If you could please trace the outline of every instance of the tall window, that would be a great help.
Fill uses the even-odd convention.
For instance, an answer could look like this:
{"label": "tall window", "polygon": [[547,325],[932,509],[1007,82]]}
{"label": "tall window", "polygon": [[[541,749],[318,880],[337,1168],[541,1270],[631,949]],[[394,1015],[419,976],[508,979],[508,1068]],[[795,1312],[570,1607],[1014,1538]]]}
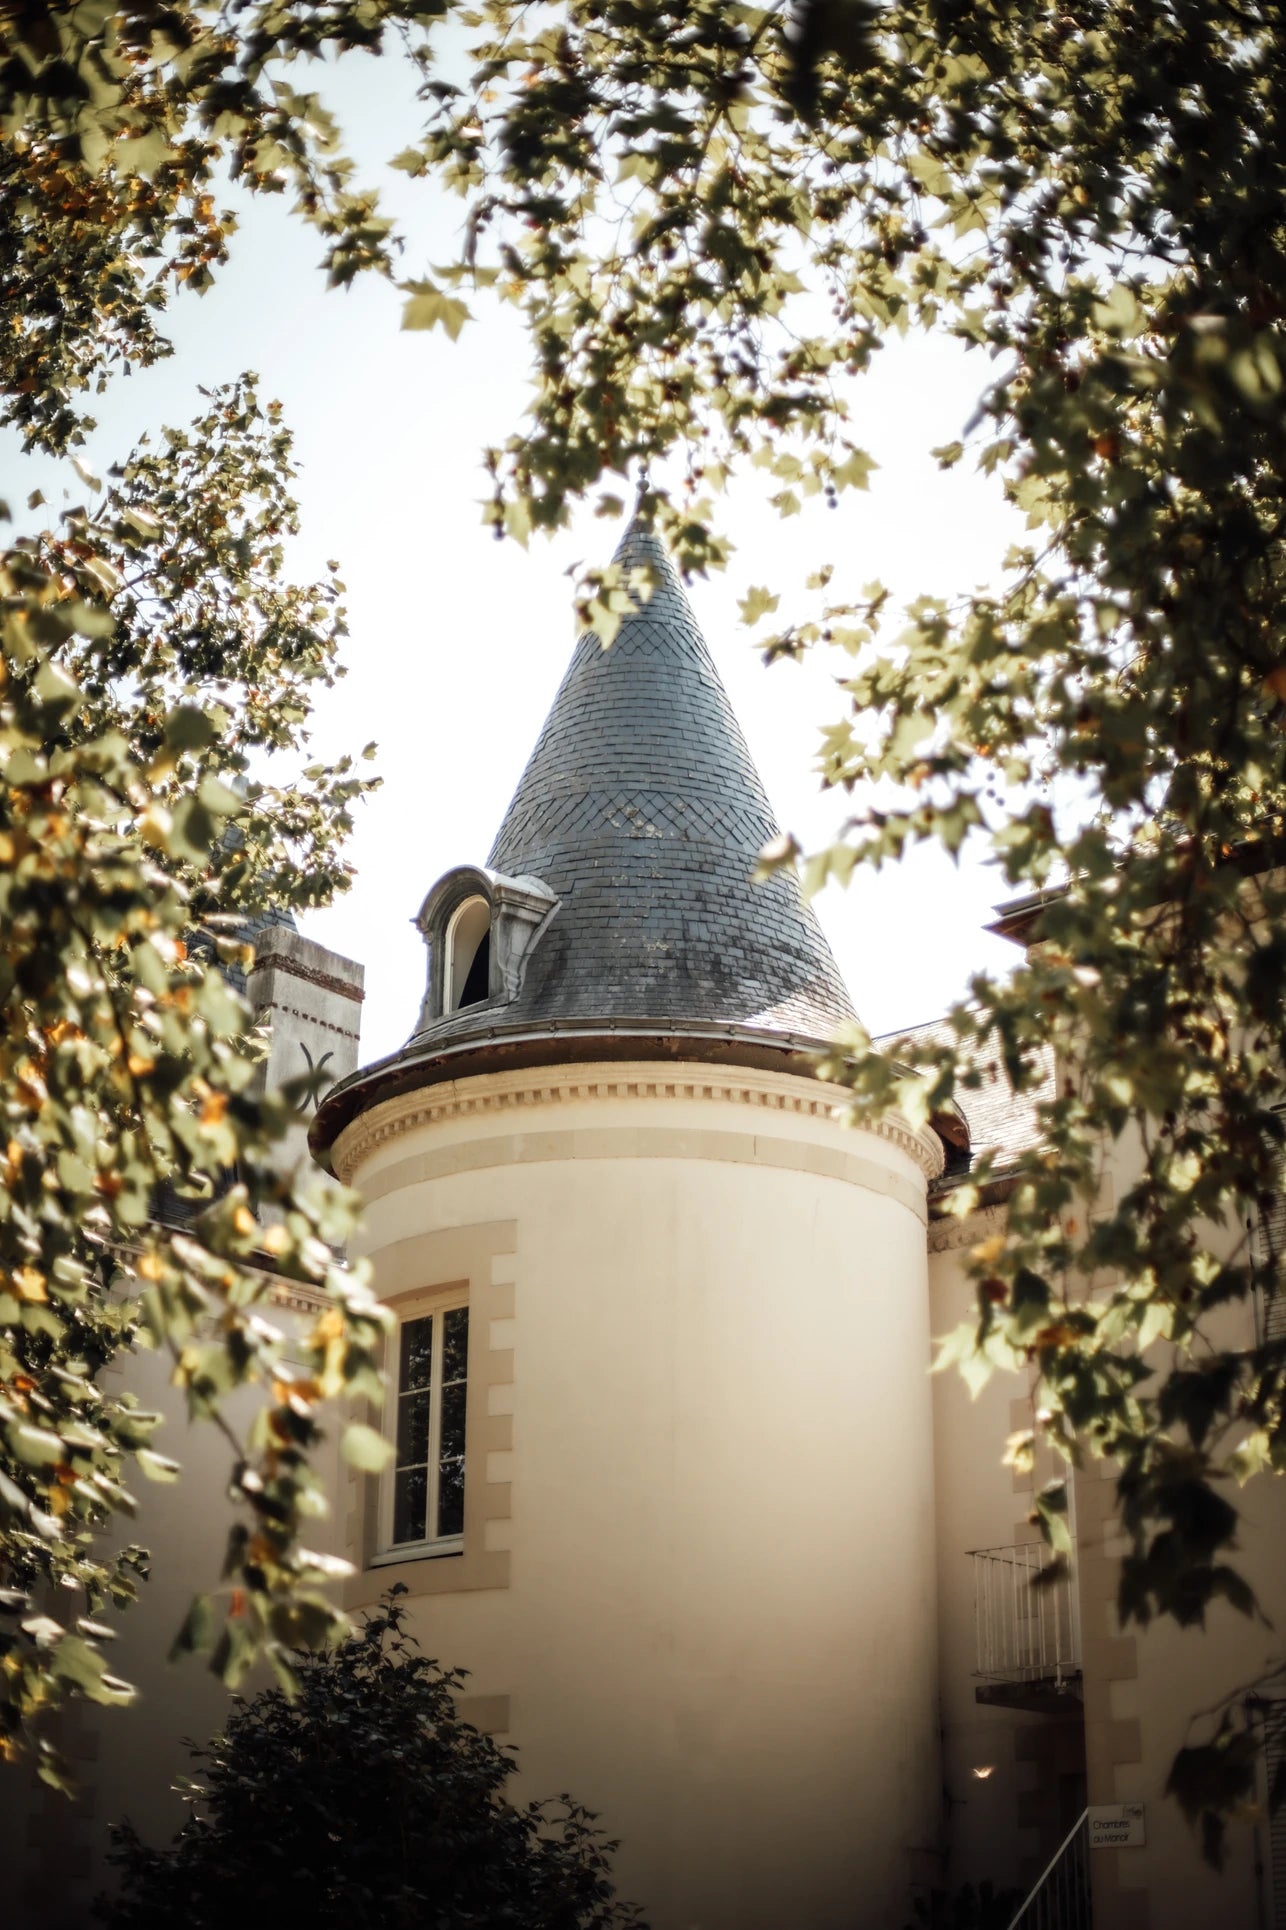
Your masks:
{"label": "tall window", "polygon": [[394,1546],[445,1545],[461,1540],[464,1524],[465,1438],[468,1350],[468,1306],[457,1305],[406,1319],[400,1327],[396,1400],[396,1452],[393,1487],[391,1541]]}

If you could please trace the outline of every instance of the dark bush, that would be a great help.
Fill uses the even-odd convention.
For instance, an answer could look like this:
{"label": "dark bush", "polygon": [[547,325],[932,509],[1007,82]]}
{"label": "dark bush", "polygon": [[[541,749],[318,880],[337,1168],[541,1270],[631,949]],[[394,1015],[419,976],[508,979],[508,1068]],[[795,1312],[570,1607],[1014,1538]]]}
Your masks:
{"label": "dark bush", "polygon": [[587,1930],[643,1930],[635,1909],[615,1901],[608,1860],[617,1845],[602,1838],[591,1813],[568,1797],[519,1807],[505,1797],[515,1756],[459,1718],[455,1699],[466,1677],[423,1656],[407,1630],[398,1587],[342,1646],[299,1659],[299,1691],[292,1700],[278,1687],[236,1703],[224,1733],[192,1753],[200,1771],[185,1792],[190,1817],[169,1848],[151,1849],[128,1822],[114,1829],[111,1859],[122,1879],[119,1894],[99,1902],[98,1915],[115,1930],[247,1930],[251,1924],[303,1921],[319,1930]]}

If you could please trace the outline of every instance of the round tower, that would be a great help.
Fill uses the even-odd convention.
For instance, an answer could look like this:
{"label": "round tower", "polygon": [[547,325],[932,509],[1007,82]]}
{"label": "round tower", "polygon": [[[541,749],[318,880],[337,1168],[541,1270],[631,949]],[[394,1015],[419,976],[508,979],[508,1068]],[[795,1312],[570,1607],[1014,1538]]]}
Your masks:
{"label": "round tower", "polygon": [[355,1478],[347,1510],[354,1608],[405,1582],[426,1650],[472,1671],[469,1716],[517,1745],[527,1793],[574,1792],[620,1841],[617,1881],[658,1930],[899,1930],[916,1865],[936,1836],[936,1664],[925,1240],[926,1183],[942,1159],[938,1139],[893,1120],[878,1134],[844,1129],[812,1060],[852,1008],[824,936],[791,875],[752,883],[756,857],[778,828],[713,662],[659,541],[634,526],[617,558],[651,565],[657,588],[608,649],[582,636],[485,866],[460,865],[430,890],[418,917],[430,956],[424,1009],[405,1048],[332,1089],[317,1114],[314,1146],[368,1201],[365,1249],[397,1321],[384,1422],[396,1448],[387,1476]]}

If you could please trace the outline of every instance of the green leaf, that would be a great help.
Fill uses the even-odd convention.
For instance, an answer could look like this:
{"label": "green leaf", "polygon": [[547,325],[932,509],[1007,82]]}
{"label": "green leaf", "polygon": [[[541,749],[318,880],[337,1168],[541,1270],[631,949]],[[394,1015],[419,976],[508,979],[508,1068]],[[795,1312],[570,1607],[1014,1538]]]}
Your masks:
{"label": "green leaf", "polygon": [[473,318],[465,302],[446,294],[429,280],[399,283],[409,298],[403,305],[401,324],[402,330],[425,330],[441,326],[453,341],[457,339],[465,322]]}
{"label": "green leaf", "polygon": [[135,1457],[141,1470],[148,1479],[158,1482],[175,1482],[182,1471],[180,1463],[147,1447],[140,1447],[135,1452]]}
{"label": "green leaf", "polygon": [[201,804],[210,812],[220,817],[237,815],[245,809],[244,801],[235,790],[212,775],[205,775],[199,784],[197,794]]}
{"label": "green leaf", "polygon": [[87,603],[76,598],[67,606],[67,615],[75,631],[80,635],[97,640],[112,635],[116,627],[116,620],[111,611],[100,605]]}
{"label": "green leaf", "polygon": [[64,1445],[60,1435],[49,1430],[18,1422],[5,1429],[5,1439],[15,1459],[29,1466],[51,1466],[65,1459]]}
{"label": "green leaf", "polygon": [[1144,326],[1144,312],[1134,291],[1123,283],[1117,283],[1113,287],[1107,299],[1097,304],[1094,310],[1094,319],[1098,327],[1121,337],[1130,337],[1138,334]]}
{"label": "green leaf", "polygon": [[860,450],[854,449],[843,462],[834,467],[832,473],[835,483],[841,488],[851,487],[863,490],[868,488],[870,475],[880,466],[873,459]]}
{"label": "green leaf", "polygon": [[381,1472],[389,1463],[393,1454],[393,1444],[377,1430],[363,1423],[351,1423],[345,1430],[342,1440],[342,1456],[347,1463],[362,1472],[373,1474]]}
{"label": "green leaf", "polygon": [[738,605],[742,623],[751,627],[760,620],[764,615],[775,611],[779,606],[780,596],[760,587],[752,587],[745,598],[741,599]]}
{"label": "green leaf", "polygon": [[172,157],[171,144],[163,128],[158,126],[150,129],[143,135],[117,142],[112,159],[117,170],[127,174],[132,173],[151,180]]}
{"label": "green leaf", "polygon": [[1071,1555],[1072,1541],[1068,1512],[1068,1498],[1065,1482],[1057,1481],[1046,1485],[1036,1497],[1035,1510],[1044,1538],[1058,1554]]}
{"label": "green leaf", "polygon": [[1148,1302],[1139,1326],[1138,1345],[1141,1352],[1145,1352],[1159,1339],[1169,1337],[1173,1329],[1174,1307],[1156,1298]]}
{"label": "green leaf", "polygon": [[167,840],[169,848],[176,857],[199,863],[205,859],[218,834],[218,823],[200,796],[187,795],[179,800],[173,810]]}
{"label": "green leaf", "polygon": [[41,1650],[50,1650],[64,1637],[65,1631],[62,1625],[50,1616],[38,1614],[27,1618],[21,1625],[23,1630]]}
{"label": "green leaf", "polygon": [[69,675],[50,660],[46,660],[41,666],[35,680],[35,689],[42,701],[56,713],[72,709],[80,703],[82,695],[79,685]]}
{"label": "green leaf", "polygon": [[181,1626],[174,1639],[170,1652],[170,1661],[177,1660],[182,1654],[207,1652],[213,1644],[215,1628],[215,1614],[211,1596],[202,1594],[195,1597]]}
{"label": "green leaf", "polygon": [[216,741],[217,733],[214,721],[204,709],[194,704],[182,704],[169,713],[165,723],[165,740],[172,748],[180,750],[193,750],[206,748]]}

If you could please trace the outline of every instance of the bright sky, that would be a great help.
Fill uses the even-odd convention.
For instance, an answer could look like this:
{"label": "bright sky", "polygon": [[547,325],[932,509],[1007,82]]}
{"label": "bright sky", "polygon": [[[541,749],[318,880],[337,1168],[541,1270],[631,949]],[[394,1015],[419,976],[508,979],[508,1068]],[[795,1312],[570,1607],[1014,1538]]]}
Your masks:
{"label": "bright sky", "polygon": [[[321,242],[278,201],[246,204],[228,268],[205,297],[180,296],[168,316],[175,357],[116,386],[96,403],[99,425],[85,453],[98,468],[124,456],[141,431],[194,417],[207,387],[253,368],[295,432],[303,529],[291,562],[303,574],[337,557],[348,592],[347,678],[320,704],[312,752],[329,756],[377,740],[383,788],[362,808],[349,855],[357,870],[352,892],[303,928],[366,966],[363,1059],[393,1051],[411,1031],[423,988],[423,947],[410,922],[429,886],[453,863],[483,861],[574,645],[569,566],[608,560],[621,530],[586,515],[554,543],[496,543],[481,522],[481,448],[518,424],[525,400],[526,347],[513,314],[489,310],[452,345],[442,333],[399,333],[400,294],[374,277],[345,292],[328,292],[316,267]],[[880,463],[867,494],[846,493],[833,513],[816,502],[785,523],[764,502],[757,475],[727,499],[725,524],[738,548],[727,573],[688,590],[781,821],[808,847],[828,841],[845,815],[846,800],[821,794],[815,767],[820,728],[841,714],[843,658],[764,668],[735,607],[752,582],[787,591],[824,560],[834,562],[837,597],[878,576],[899,597],[956,594],[990,578],[1022,528],[993,483],[967,471],[941,472],[927,451],[959,435],[990,370],[979,354],[923,341],[887,349],[852,396],[855,437]],[[985,867],[930,854],[823,894],[817,907],[866,1025],[878,1033],[937,1016],[964,988],[971,969],[1010,962],[1012,949],[982,932],[1004,881]],[[419,121],[404,73],[392,63],[357,58],[307,79],[338,112],[365,182],[377,179],[408,240],[408,277],[445,258],[463,205],[379,165],[415,136]],[[13,437],[3,441],[3,491],[15,506],[38,486],[54,504],[86,494],[69,466],[22,458]]]}

